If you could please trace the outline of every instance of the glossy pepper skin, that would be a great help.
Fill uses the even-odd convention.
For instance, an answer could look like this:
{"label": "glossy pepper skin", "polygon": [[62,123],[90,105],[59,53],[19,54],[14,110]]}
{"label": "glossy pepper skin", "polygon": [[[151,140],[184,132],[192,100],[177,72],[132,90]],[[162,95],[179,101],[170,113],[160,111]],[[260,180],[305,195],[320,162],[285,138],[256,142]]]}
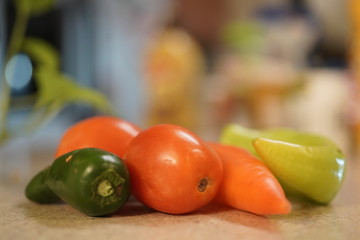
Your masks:
{"label": "glossy pepper skin", "polygon": [[294,189],[313,201],[322,204],[327,204],[333,200],[340,188],[344,179],[346,162],[344,154],[338,149],[331,145],[302,145],[262,138],[254,139],[254,145],[261,158],[264,162],[278,178],[285,182],[288,186],[292,186]]}
{"label": "glossy pepper skin", "polygon": [[221,142],[245,148],[261,159],[269,168],[280,182],[287,194],[299,197],[304,197],[314,202],[322,204],[328,204],[333,200],[342,185],[345,176],[346,164],[346,158],[336,144],[327,138],[319,135],[302,132],[287,128],[276,128],[260,130],[248,129],[236,124],[230,124],[224,128],[221,138]]}
{"label": "glossy pepper skin", "polygon": [[34,202],[41,204],[46,204],[57,203],[62,201],[53,191],[49,189],[45,182],[47,174],[47,172],[49,168],[46,168],[34,176],[27,185],[25,190],[25,194],[28,199]]}
{"label": "glossy pepper skin", "polygon": [[101,216],[113,213],[125,204],[130,194],[130,187],[129,174],[126,166],[119,157],[106,151],[94,148],[85,148],[72,151],[57,158],[48,169],[45,182],[49,189],[65,202],[81,212],[89,216]]}
{"label": "glossy pepper skin", "polygon": [[220,140],[221,143],[241,147],[246,149],[256,156],[259,156],[253,145],[253,140],[257,138],[265,138],[303,145],[331,145],[336,146],[333,142],[325,137],[315,134],[308,133],[299,131],[289,128],[280,127],[276,128],[254,129],[246,128],[238,124],[227,124],[223,129],[221,133]]}

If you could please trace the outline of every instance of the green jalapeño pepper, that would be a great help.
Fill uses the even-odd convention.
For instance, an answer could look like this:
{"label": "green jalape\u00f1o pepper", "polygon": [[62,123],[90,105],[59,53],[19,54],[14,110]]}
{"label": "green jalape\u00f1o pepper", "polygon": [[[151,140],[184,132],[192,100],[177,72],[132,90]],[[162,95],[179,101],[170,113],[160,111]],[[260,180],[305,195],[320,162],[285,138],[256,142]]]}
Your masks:
{"label": "green jalape\u00f1o pepper", "polygon": [[[30,193],[36,197],[39,193],[35,190],[41,189],[47,199],[53,193],[62,200],[81,212],[89,216],[101,216],[113,213],[125,204],[130,194],[130,185],[128,169],[121,159],[115,155],[99,149],[93,148],[85,148],[72,151],[57,158],[48,169],[43,170],[44,177],[44,181],[35,182],[31,181],[27,188],[35,191]],[[31,184],[39,183],[40,187],[37,188],[31,187]],[[35,198],[35,201],[41,203],[42,199]],[[42,185],[44,182],[47,188]]]}
{"label": "green jalape\u00f1o pepper", "polygon": [[44,204],[56,203],[61,202],[61,199],[45,184],[47,173],[49,167],[47,167],[47,168],[41,171],[33,177],[26,187],[25,192],[26,197],[30,200],[37,203]]}
{"label": "green jalape\u00f1o pepper", "polygon": [[251,152],[262,160],[269,168],[277,178],[288,195],[292,195],[301,196],[321,204],[327,204],[333,200],[340,188],[343,182],[345,174],[346,160],[344,155],[338,148],[335,143],[328,139],[319,135],[302,132],[287,128],[276,128],[260,130],[249,129],[235,124],[232,124],[225,127],[222,133],[220,142],[244,148]]}

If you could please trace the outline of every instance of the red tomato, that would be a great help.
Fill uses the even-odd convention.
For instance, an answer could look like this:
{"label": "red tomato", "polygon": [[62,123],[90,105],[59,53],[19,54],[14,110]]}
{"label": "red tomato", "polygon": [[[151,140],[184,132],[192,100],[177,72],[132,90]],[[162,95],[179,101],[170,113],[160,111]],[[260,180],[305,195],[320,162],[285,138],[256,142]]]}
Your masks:
{"label": "red tomato", "polygon": [[165,124],[161,124],[152,127],[139,133],[131,142],[125,155],[124,159],[129,169],[131,179],[133,195],[141,202],[149,207],[162,212],[176,214],[181,214],[193,211],[207,204],[215,197],[222,178],[223,168],[222,163],[216,152],[197,136],[188,130],[175,125]]}
{"label": "red tomato", "polygon": [[99,148],[113,153],[122,158],[130,141],[140,132],[140,128],[131,123],[119,118],[108,116],[95,116],[79,122],[68,129],[62,138],[56,152],[55,157],[56,157],[76,149],[90,147]]}

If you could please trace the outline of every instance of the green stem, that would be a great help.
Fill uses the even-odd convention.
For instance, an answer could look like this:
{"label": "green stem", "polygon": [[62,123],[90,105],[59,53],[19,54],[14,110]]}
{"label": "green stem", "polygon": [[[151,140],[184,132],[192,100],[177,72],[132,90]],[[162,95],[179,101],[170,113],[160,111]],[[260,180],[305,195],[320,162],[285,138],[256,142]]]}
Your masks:
{"label": "green stem", "polygon": [[111,195],[112,193],[113,195],[114,190],[113,186],[111,184],[108,180],[103,180],[103,181],[99,183],[97,190],[97,192],[100,196],[105,197],[107,197]]}
{"label": "green stem", "polygon": [[5,69],[8,62],[16,53],[20,51],[21,45],[23,41],[28,20],[30,12],[30,6],[26,6],[24,5],[21,7],[15,4],[16,6],[16,16],[12,33],[9,42],[2,73],[1,77],[0,108],[0,145],[6,141],[9,137],[7,130],[7,116],[9,111],[10,105],[10,90],[8,85],[6,82]]}

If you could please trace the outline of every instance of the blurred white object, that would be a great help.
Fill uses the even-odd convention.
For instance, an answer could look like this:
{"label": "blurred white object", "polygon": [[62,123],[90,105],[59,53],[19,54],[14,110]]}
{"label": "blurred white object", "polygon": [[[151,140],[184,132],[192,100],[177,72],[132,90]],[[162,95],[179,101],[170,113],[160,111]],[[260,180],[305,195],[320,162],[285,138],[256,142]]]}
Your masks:
{"label": "blurred white object", "polygon": [[306,75],[306,83],[304,88],[293,100],[289,102],[288,109],[291,122],[298,128],[302,130],[323,135],[330,138],[345,152],[350,152],[350,141],[349,126],[347,116],[351,99],[351,95],[349,79],[345,71],[341,70],[327,69],[318,69],[316,70],[309,70]]}
{"label": "blurred white object", "polygon": [[288,61],[297,67],[303,67],[306,61],[307,54],[313,46],[319,36],[319,34],[313,26],[309,22],[306,18],[302,17],[287,17],[287,18],[271,23],[267,23],[266,26],[265,38],[266,40],[266,51],[271,54],[275,58],[279,58]]}

